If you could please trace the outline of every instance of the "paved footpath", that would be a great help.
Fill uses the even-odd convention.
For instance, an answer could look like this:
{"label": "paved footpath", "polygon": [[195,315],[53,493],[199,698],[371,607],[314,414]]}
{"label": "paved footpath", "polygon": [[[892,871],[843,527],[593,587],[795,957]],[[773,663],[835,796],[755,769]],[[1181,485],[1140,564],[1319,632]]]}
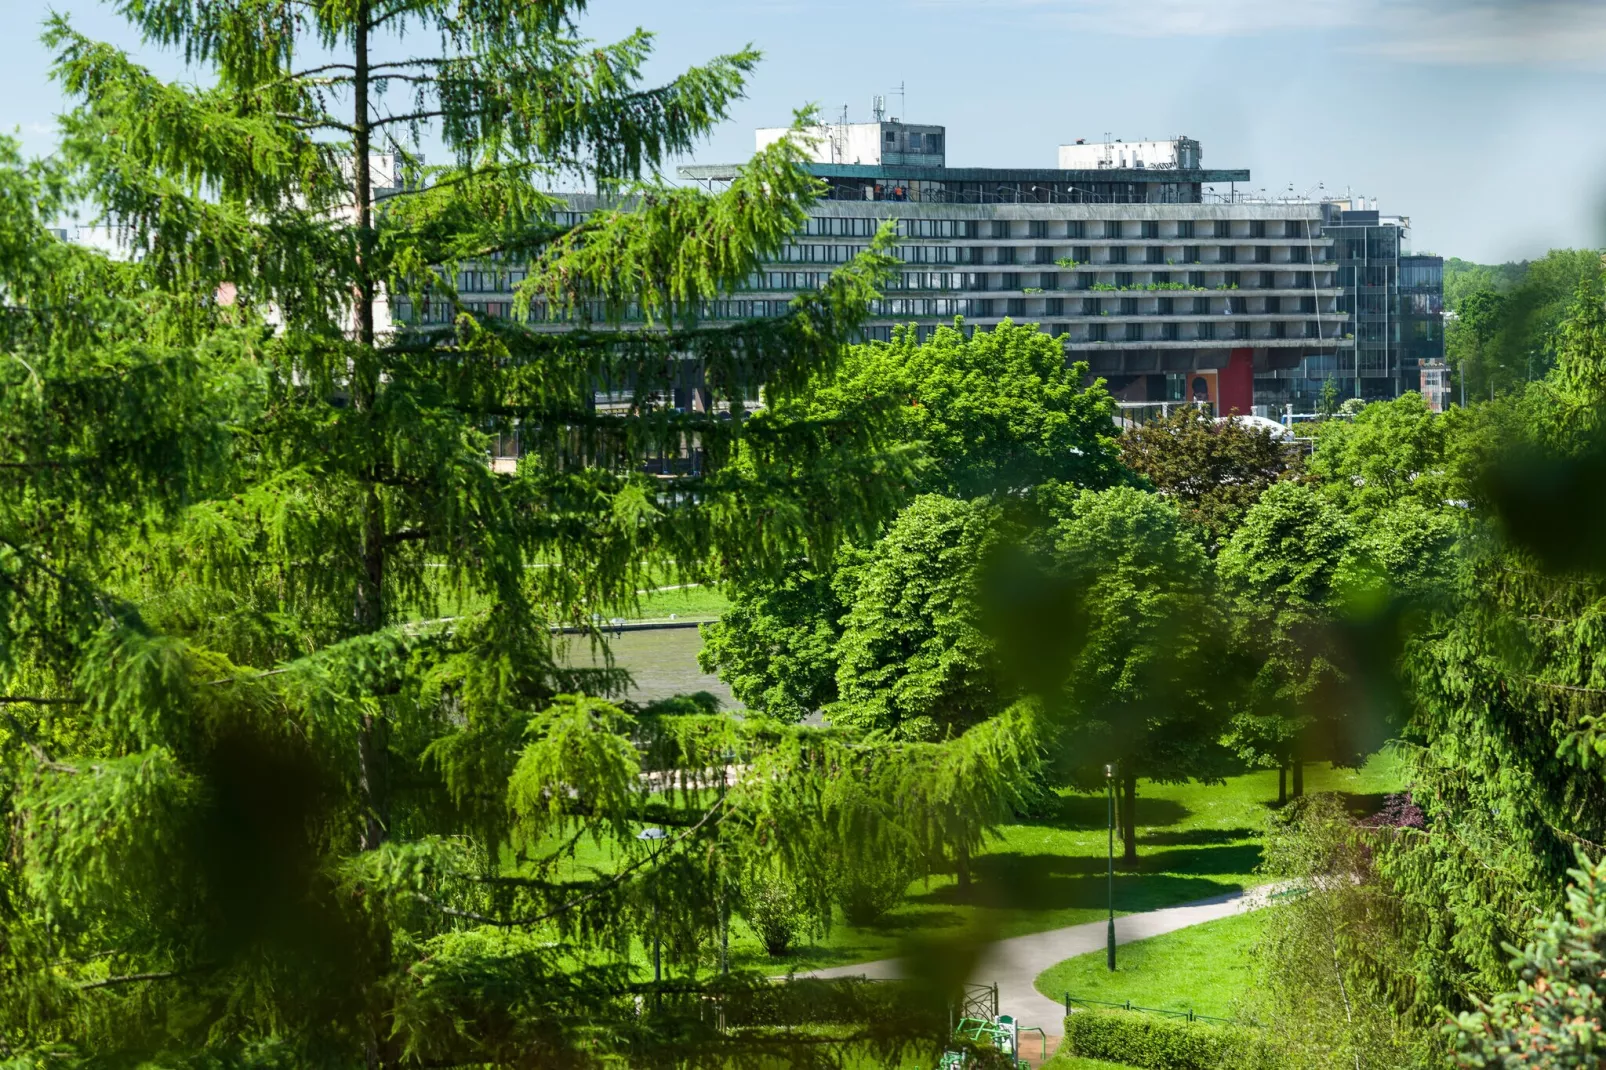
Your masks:
{"label": "paved footpath", "polygon": [[[998,985],[999,1013],[1012,1015],[1024,1026],[1040,1027],[1052,1037],[1063,1033],[1063,1002],[1040,995],[1034,987],[1036,977],[1053,965],[1073,956],[1101,950],[1106,946],[1107,920],[1102,920],[1005,939],[992,944],[981,957],[970,980],[977,983]],[[1126,944],[1266,905],[1268,896],[1280,886],[1268,885],[1245,891],[1233,892],[1172,907],[1116,917],[1116,943]],[[853,976],[884,979],[901,977],[899,959],[886,960],[826,969],[810,974],[822,978]]]}

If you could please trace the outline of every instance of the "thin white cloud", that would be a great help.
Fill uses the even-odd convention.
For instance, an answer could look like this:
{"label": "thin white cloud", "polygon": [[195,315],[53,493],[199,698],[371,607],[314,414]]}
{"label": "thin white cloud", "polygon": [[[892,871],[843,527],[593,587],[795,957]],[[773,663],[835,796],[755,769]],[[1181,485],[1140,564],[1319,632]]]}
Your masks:
{"label": "thin white cloud", "polygon": [[1465,66],[1561,66],[1606,69],[1606,4],[1581,0],[911,0],[924,8],[963,8],[995,15],[1005,12],[1086,32],[1145,38],[1170,37],[1249,37],[1294,31],[1336,32],[1346,48],[1410,62]]}
{"label": "thin white cloud", "polygon": [[1451,4],[1421,2],[1398,5],[1380,27],[1385,31],[1365,46],[1366,51],[1402,60],[1444,65],[1479,66],[1565,67],[1606,71],[1606,5],[1562,0],[1483,2]]}

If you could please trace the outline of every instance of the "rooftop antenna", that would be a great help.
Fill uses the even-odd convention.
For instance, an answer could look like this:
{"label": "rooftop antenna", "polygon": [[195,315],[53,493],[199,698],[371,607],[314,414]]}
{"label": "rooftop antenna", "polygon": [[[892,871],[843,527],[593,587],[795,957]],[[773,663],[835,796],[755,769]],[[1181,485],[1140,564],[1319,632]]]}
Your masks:
{"label": "rooftop antenna", "polygon": [[874,122],[880,123],[884,119],[886,112],[884,95],[877,94],[873,96],[872,109],[872,117]]}
{"label": "rooftop antenna", "polygon": [[848,141],[849,106],[844,104],[841,109],[840,115],[831,139],[832,163],[845,163]]}
{"label": "rooftop antenna", "polygon": [[[906,102],[905,82],[901,81],[892,91],[898,95],[900,100],[900,115],[907,115]],[[894,116],[894,121],[899,117]]]}

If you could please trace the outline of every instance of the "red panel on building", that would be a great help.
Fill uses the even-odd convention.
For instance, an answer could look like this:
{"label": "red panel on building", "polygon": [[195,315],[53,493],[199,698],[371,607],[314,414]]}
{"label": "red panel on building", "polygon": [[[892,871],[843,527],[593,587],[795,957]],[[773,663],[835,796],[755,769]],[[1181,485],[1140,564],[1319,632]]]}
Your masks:
{"label": "red panel on building", "polygon": [[1223,415],[1239,414],[1248,416],[1252,411],[1253,379],[1253,350],[1246,348],[1231,349],[1228,366],[1219,374],[1219,395],[1218,414]]}

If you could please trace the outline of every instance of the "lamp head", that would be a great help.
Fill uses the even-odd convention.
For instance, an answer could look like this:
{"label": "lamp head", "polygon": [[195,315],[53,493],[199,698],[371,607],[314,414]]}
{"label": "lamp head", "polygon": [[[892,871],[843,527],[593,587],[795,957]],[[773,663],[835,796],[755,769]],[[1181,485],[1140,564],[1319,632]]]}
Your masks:
{"label": "lamp head", "polygon": [[663,839],[667,836],[662,828],[651,827],[642,830],[636,837],[639,840],[654,841]]}
{"label": "lamp head", "polygon": [[1107,779],[1113,778],[1113,764],[1106,764],[1104,767],[1105,774]]}

